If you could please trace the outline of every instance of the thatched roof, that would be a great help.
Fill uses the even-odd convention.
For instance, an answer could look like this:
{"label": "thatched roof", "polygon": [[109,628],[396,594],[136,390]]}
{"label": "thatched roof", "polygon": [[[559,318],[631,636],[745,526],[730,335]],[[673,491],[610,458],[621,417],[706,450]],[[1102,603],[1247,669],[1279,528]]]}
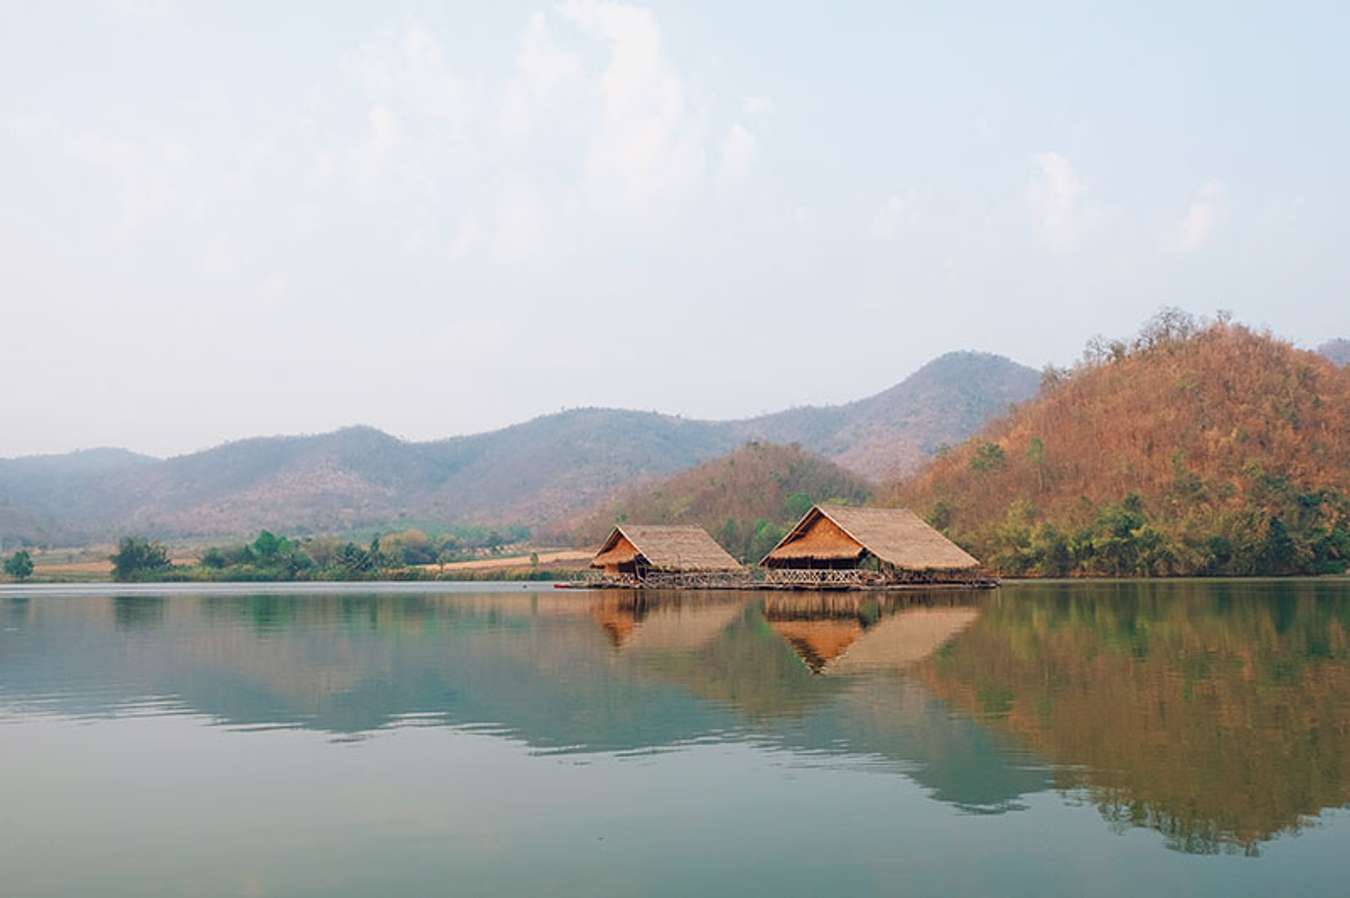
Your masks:
{"label": "thatched roof", "polygon": [[813,507],[764,559],[762,563],[800,559],[834,560],[858,558],[865,550],[883,561],[907,570],[966,570],[978,567],[979,562],[908,509],[818,505]]}
{"label": "thatched roof", "polygon": [[593,568],[632,561],[640,555],[655,570],[675,572],[716,571],[740,570],[741,566],[699,526],[617,525],[590,564]]}

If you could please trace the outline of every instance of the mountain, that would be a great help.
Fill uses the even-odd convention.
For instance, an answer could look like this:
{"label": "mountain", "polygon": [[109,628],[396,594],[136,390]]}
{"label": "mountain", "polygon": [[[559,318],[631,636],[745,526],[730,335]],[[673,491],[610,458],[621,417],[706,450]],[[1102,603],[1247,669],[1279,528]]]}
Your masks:
{"label": "mountain", "polygon": [[1343,366],[1350,365],[1350,339],[1338,338],[1326,342],[1317,348],[1318,353],[1337,364]]}
{"label": "mountain", "polygon": [[1318,355],[1236,325],[1153,322],[1133,342],[1104,345],[1078,369],[913,476],[880,490],[882,503],[912,506],[997,569],[1008,573],[1187,574],[1311,573],[1343,570],[1350,559],[1350,372]]}
{"label": "mountain", "polygon": [[975,352],[950,352],[931,361],[902,382],[881,393],[846,405],[799,408],[739,422],[737,432],[744,438],[787,444],[797,443],[834,460],[845,467],[876,480],[912,472],[939,448],[962,441],[990,418],[1037,394],[1041,373],[998,355]]}
{"label": "mountain", "polygon": [[742,560],[758,560],[815,501],[834,499],[860,503],[869,497],[872,484],[832,462],[799,447],[754,442],[731,453],[656,482],[634,485],[586,516],[567,535],[575,542],[587,544],[600,542],[617,520],[670,524],[697,524],[716,536],[728,551]]}
{"label": "mountain", "polygon": [[635,480],[664,477],[724,454],[752,440],[791,442],[832,457],[857,473],[874,476],[910,470],[937,447],[968,435],[991,414],[1034,394],[1038,374],[999,356],[954,352],[929,363],[900,384],[876,396],[842,406],[808,407],[742,421],[701,421],[654,413],[594,408],[565,411],[487,433],[428,442],[406,442],[369,427],[353,427],[322,435],[261,437],[232,442],[204,451],[162,460],[104,448],[65,455],[0,460],[0,539],[40,542],[85,542],[133,532],[168,537],[239,535],[266,527],[305,534],[416,522],[537,524],[569,519],[607,499]]}

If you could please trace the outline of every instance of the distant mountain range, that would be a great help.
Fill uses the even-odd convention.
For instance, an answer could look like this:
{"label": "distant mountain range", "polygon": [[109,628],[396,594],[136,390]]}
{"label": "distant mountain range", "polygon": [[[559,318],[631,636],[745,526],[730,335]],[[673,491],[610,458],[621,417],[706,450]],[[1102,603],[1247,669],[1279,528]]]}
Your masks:
{"label": "distant mountain range", "polygon": [[117,449],[95,449],[59,455],[0,460],[0,539],[50,543],[85,542],[130,533],[177,537],[245,534],[264,527],[300,533],[335,532],[363,527],[423,523],[538,523],[563,519],[593,507],[636,480],[676,473],[756,440],[799,444],[868,479],[888,478],[913,471],[940,446],[959,442],[995,415],[1036,394],[1039,373],[998,355],[959,351],[941,356],[885,392],[846,405],[798,408],[742,421],[701,421],[648,412],[591,408],[566,411],[487,433],[428,442],[406,442],[369,427],[353,427],[322,435],[251,438],[166,460]]}
{"label": "distant mountain range", "polygon": [[1320,354],[1337,364],[1343,366],[1350,365],[1350,339],[1338,338],[1323,343],[1317,350]]}

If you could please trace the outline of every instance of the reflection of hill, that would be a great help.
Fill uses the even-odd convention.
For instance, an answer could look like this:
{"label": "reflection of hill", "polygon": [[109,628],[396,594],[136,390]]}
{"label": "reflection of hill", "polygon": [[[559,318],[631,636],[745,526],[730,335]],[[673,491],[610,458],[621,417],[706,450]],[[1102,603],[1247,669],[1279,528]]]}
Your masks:
{"label": "reflection of hill", "polygon": [[[354,736],[408,718],[423,724],[465,725],[514,738],[545,751],[642,751],[710,738],[748,738],[769,748],[867,758],[912,777],[942,800],[989,810],[1015,806],[1018,795],[1045,787],[1045,773],[1026,770],[1000,737],[967,720],[955,719],[918,684],[891,677],[876,679],[815,677],[767,624],[758,603],[733,594],[642,598],[641,603],[609,595],[269,596],[227,598],[12,600],[0,605],[0,617],[14,632],[0,632],[0,706],[38,708],[73,716],[168,712],[201,714],[232,727],[298,727]],[[602,621],[627,617],[632,636],[615,648]]]}
{"label": "reflection of hill", "polygon": [[960,638],[923,669],[923,678],[938,695],[989,720],[1063,768],[1056,778],[1063,788],[1083,787],[1112,824],[1157,828],[1172,847],[1185,851],[1255,850],[1258,842],[1299,828],[1301,819],[1350,800],[1350,598],[1327,583],[1266,583],[1066,586],[1049,591],[1006,590]]}
{"label": "reflection of hill", "polygon": [[[921,685],[895,675],[931,645],[933,632],[949,633],[977,617],[982,594],[943,593],[885,597],[803,593],[769,597],[745,605],[732,624],[696,651],[663,654],[642,659],[634,674],[644,679],[677,684],[696,696],[731,708],[754,728],[754,738],[785,750],[866,756],[886,769],[901,771],[933,792],[933,797],[973,811],[997,812],[1016,808],[1020,795],[1048,788],[1048,772],[1001,736],[972,721],[955,717]],[[868,671],[868,677],[820,677],[800,657],[801,648],[783,637],[792,626],[834,625],[859,631],[858,647],[876,633],[876,641],[851,672]],[[922,648],[911,635],[921,633]],[[891,622],[907,622],[903,630]],[[852,657],[851,648],[840,659]]]}

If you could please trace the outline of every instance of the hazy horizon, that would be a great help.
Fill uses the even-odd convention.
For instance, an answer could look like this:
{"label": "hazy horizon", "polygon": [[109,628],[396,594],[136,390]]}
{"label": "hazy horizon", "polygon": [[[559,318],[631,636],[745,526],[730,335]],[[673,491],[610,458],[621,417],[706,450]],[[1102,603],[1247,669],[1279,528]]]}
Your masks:
{"label": "hazy horizon", "polygon": [[215,443],[191,448],[178,452],[156,453],[139,450],[134,447],[108,444],[95,444],[48,452],[27,453],[20,456],[0,456],[0,461],[45,456],[56,456],[103,450],[126,450],[142,456],[164,459],[200,452],[243,440],[319,436],[344,430],[369,428],[408,442],[426,442],[463,437],[504,429],[550,415],[589,410],[601,410],[659,414],[692,421],[729,422],[782,412],[808,408],[834,407],[869,398],[898,385],[931,363],[951,355],[966,353],[977,355],[994,355],[1017,364],[1023,364],[1000,353],[991,353],[980,350],[952,350],[929,360],[890,383],[836,403],[800,403],[743,415],[701,418],[655,408],[605,406],[581,404],[567,406],[482,430],[440,434],[415,438],[392,432],[376,423],[365,421],[349,421],[321,431],[293,431],[269,433],[248,433],[227,437]]}
{"label": "hazy horizon", "polygon": [[304,12],[251,2],[215,9],[112,0],[80,9],[7,4],[0,40],[0,396],[0,458],[112,445],[164,457],[255,435],[323,433],[359,422],[414,441],[481,432],[571,407],[621,407],[716,421],[854,400],[887,388],[948,350],[989,351],[1034,367],[1072,362],[1092,335],[1125,336],[1164,304],[1207,314],[1221,308],[1307,348],[1349,333],[1350,262],[1340,249],[1350,122],[1335,113],[1350,72],[1339,46],[1350,12],[1335,3],[1250,11],[1212,5],[1091,11],[1057,3],[969,12],[885,4],[793,9],[774,4],[511,3],[471,6],[319,4]]}

